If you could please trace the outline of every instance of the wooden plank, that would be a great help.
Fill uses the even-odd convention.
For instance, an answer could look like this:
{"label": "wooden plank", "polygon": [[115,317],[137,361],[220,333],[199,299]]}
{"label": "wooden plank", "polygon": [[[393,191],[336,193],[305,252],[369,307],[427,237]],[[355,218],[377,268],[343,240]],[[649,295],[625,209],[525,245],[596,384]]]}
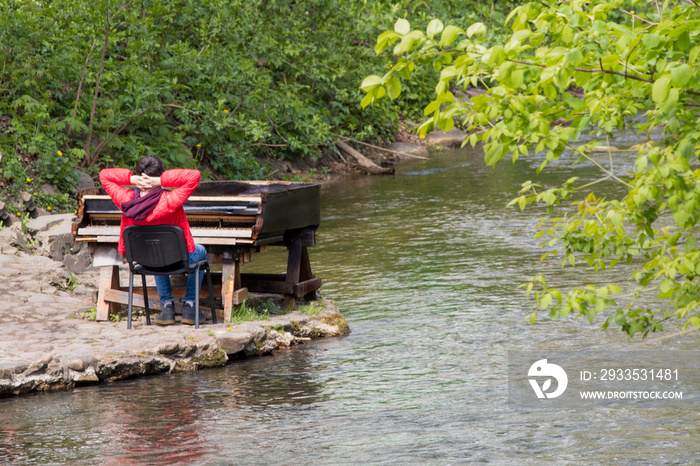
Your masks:
{"label": "wooden plank", "polygon": [[305,297],[319,289],[321,286],[322,282],[321,278],[313,278],[294,285],[293,290],[293,295],[296,297]]}
{"label": "wooden plank", "polygon": [[120,311],[120,307],[118,304],[110,303],[106,298],[108,292],[112,289],[119,289],[119,267],[115,265],[110,266],[104,266],[100,268],[100,273],[98,295],[96,310],[96,321],[109,321],[109,314],[118,314]]}
{"label": "wooden plank", "polygon": [[281,274],[259,273],[242,273],[241,276],[243,284],[249,281],[261,281],[259,280],[268,281],[277,281],[286,282],[286,274]]}
{"label": "wooden plank", "polygon": [[248,290],[242,286],[240,270],[240,262],[230,257],[224,257],[222,260],[222,283],[221,287],[223,307],[224,307],[223,318],[224,322],[230,322],[234,306],[241,304],[248,297]]}
{"label": "wooden plank", "polygon": [[296,302],[296,297],[295,299],[294,295],[289,294],[285,294],[283,300],[283,309],[291,309],[295,306]]}
{"label": "wooden plank", "polygon": [[289,245],[286,279],[287,282],[295,284],[299,282],[302,256],[302,238],[298,235],[293,237]]}
{"label": "wooden plank", "polygon": [[289,287],[290,291],[285,292],[284,302],[283,305],[285,309],[290,309],[294,307],[295,303],[294,288],[299,282],[300,278],[302,255],[303,248],[301,235],[295,235],[288,246],[288,258],[286,278],[286,283]]}
{"label": "wooden plank", "polygon": [[294,284],[284,281],[276,280],[254,279],[247,278],[242,280],[243,286],[252,292],[265,293],[286,294],[293,295]]}
{"label": "wooden plank", "polygon": [[[128,305],[128,291],[125,291],[117,289],[111,289],[106,291],[105,300],[114,303]],[[145,308],[145,302],[140,287],[137,286],[136,282],[139,277],[135,276],[133,304],[134,307]],[[159,312],[162,308],[162,307],[157,294],[153,295],[149,293],[149,310]],[[136,292],[137,288],[139,288],[139,293]]]}
{"label": "wooden plank", "polygon": [[[184,286],[174,286],[172,288],[172,296],[177,299],[182,298],[185,294],[186,291]],[[205,277],[203,281],[202,287],[200,290],[200,299],[208,299],[209,295]],[[137,276],[134,277],[134,294],[142,295],[142,287]],[[148,286],[147,291],[149,298],[154,296],[158,297],[157,288],[154,286]],[[212,284],[213,292],[215,297],[221,293],[221,286]],[[116,290],[128,292],[128,287],[121,287]]]}
{"label": "wooden plank", "polygon": [[[128,305],[128,291],[124,291],[111,289],[106,292],[106,300],[115,305],[120,307],[121,304]],[[161,304],[158,298],[153,298],[149,296],[149,309],[154,314],[162,310]],[[135,287],[133,298],[133,306],[141,308],[145,307],[144,299],[142,294],[136,292],[136,288]],[[211,309],[207,306],[200,305],[200,311],[209,319],[211,319]],[[182,303],[175,301],[174,305],[177,314],[182,314]],[[221,309],[217,309],[217,319],[221,320],[223,317],[223,313]]]}
{"label": "wooden plank", "polygon": [[312,271],[307,247],[303,246],[301,251],[300,270],[299,280],[303,281],[309,279],[314,278]]}
{"label": "wooden plank", "polygon": [[118,243],[119,239],[119,236],[97,236],[95,241],[99,243]]}
{"label": "wooden plank", "polygon": [[[300,268],[300,278],[301,282],[300,285],[316,278],[312,272],[307,246],[302,246],[302,254]],[[313,287],[309,287],[308,291],[304,293],[298,294],[297,288],[295,288],[295,296],[303,296],[304,300],[311,301],[316,299],[316,294],[315,292],[321,285],[320,279],[318,279],[318,286]]]}

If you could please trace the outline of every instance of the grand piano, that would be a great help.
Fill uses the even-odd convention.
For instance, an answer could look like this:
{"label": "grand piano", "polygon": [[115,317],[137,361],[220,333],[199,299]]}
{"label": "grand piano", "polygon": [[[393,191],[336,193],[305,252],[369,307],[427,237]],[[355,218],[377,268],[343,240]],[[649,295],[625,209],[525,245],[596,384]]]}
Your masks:
{"label": "grand piano", "polygon": [[[230,321],[233,307],[244,302],[250,292],[283,294],[285,307],[292,307],[298,299],[313,300],[322,281],[312,274],[307,247],[315,246],[315,232],[320,223],[320,184],[274,181],[211,181],[201,183],[184,205],[185,211],[195,242],[204,245],[208,251],[210,264],[221,264],[221,292],[224,322]],[[97,320],[108,320],[110,314],[120,312],[121,305],[128,303],[128,293],[120,286],[119,269],[123,259],[115,253],[120,231],[121,212],[101,187],[78,192],[78,211],[72,230],[75,242],[88,242],[95,247],[95,265],[100,267],[100,279],[97,308]],[[268,246],[284,246],[288,251],[286,274],[241,274],[242,264],[252,261],[253,254],[265,251]],[[160,310],[160,302],[149,298],[149,308]],[[134,305],[143,306],[143,296],[134,296]]]}

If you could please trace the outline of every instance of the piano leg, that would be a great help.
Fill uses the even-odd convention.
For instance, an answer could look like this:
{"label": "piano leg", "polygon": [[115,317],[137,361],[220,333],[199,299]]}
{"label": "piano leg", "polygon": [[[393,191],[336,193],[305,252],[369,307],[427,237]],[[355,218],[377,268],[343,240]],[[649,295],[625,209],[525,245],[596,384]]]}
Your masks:
{"label": "piano leg", "polygon": [[[302,250],[302,254],[300,266],[300,281],[303,282],[316,278],[312,273],[310,261],[307,247],[303,245]],[[315,290],[308,293],[303,297],[305,301],[316,301],[316,292]]]}
{"label": "piano leg", "polygon": [[311,301],[316,299],[316,291],[320,286],[320,279],[316,279],[312,272],[311,267],[308,250],[301,235],[297,235],[288,243],[288,262],[287,266],[286,281],[293,292],[284,295],[284,307],[289,310],[295,306],[297,298],[302,298],[306,301]]}
{"label": "piano leg", "polygon": [[[302,239],[300,235],[295,235],[288,245],[288,260],[286,276],[286,282],[292,285],[299,283],[302,259]],[[293,308],[296,302],[295,294],[284,294],[284,308],[289,309]]]}

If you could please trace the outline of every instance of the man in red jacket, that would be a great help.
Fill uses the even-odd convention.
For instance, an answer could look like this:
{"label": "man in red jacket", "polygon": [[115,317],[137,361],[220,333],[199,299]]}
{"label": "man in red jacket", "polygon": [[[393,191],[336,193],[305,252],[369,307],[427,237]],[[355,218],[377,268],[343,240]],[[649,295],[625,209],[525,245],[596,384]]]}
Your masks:
{"label": "man in red jacket", "polygon": [[[183,206],[185,202],[197,187],[201,176],[199,170],[177,169],[164,171],[163,161],[153,154],[138,160],[134,172],[124,168],[103,169],[100,173],[100,180],[107,193],[122,212],[120,235],[118,245],[118,253],[124,254],[123,230],[128,225],[174,225],[182,227],[190,254],[190,263],[207,259],[207,253],[204,247],[194,242]],[[156,284],[163,310],[153,320],[160,325],[171,325],[175,323],[174,300],[169,276],[155,276]],[[195,309],[194,305],[196,278],[193,273],[188,275],[185,295],[182,299],[183,305],[182,323],[195,325]],[[205,316],[200,313],[199,322],[205,322]],[[135,185],[136,189],[132,191],[124,186]],[[203,270],[199,275],[199,283],[201,288]],[[175,188],[170,191],[161,188]]]}

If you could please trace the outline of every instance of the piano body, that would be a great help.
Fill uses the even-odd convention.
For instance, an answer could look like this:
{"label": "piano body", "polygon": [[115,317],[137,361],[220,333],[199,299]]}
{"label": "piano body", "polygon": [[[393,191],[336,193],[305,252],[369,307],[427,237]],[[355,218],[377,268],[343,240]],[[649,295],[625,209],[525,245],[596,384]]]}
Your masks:
{"label": "piano body", "polygon": [[[248,292],[273,293],[284,294],[286,307],[292,307],[298,298],[314,299],[316,290],[321,286],[321,279],[312,275],[307,248],[315,245],[315,232],[320,223],[320,184],[274,181],[209,181],[201,183],[184,205],[185,210],[195,242],[204,245],[208,252],[210,264],[222,263],[221,292],[225,323],[230,320],[233,307],[246,299]],[[119,269],[122,259],[116,252],[120,229],[121,212],[101,187],[79,191],[77,217],[71,228],[76,242],[87,242],[95,247],[95,265],[100,267],[100,279],[97,308],[97,320],[109,320],[109,314],[119,312],[120,305],[128,303],[128,292],[119,285]],[[241,274],[240,266],[251,261],[254,253],[265,251],[268,246],[283,246],[288,249],[287,274]],[[158,299],[149,300],[149,308],[160,310]],[[143,297],[135,294],[134,305],[143,307]]]}

